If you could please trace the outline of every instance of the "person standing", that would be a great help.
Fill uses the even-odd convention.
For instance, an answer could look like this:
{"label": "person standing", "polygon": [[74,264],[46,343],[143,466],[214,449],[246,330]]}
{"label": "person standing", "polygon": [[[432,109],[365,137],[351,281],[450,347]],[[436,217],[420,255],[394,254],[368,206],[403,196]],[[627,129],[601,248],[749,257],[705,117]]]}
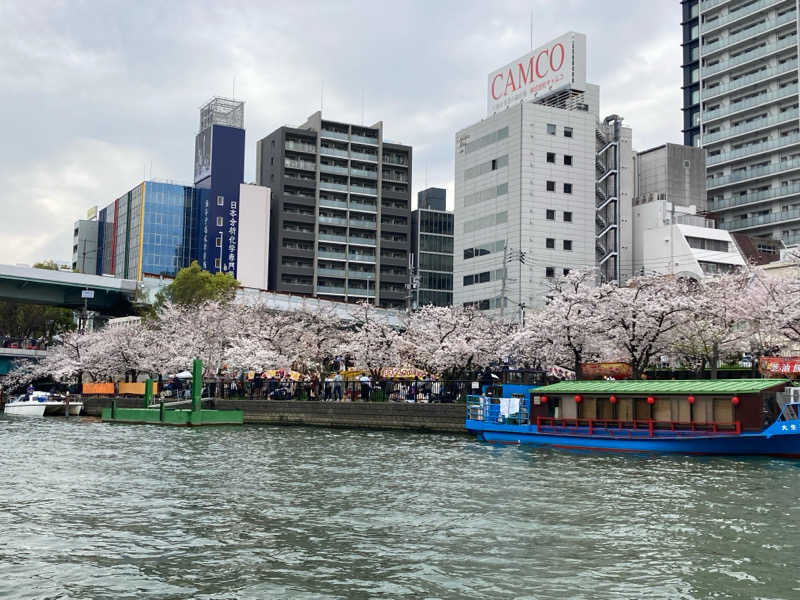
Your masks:
{"label": "person standing", "polygon": [[360,377],[360,397],[361,401],[369,401],[369,396],[371,385],[370,377],[365,373]]}
{"label": "person standing", "polygon": [[334,401],[338,402],[342,400],[342,386],[343,378],[340,373],[336,373],[333,379],[333,385]]}

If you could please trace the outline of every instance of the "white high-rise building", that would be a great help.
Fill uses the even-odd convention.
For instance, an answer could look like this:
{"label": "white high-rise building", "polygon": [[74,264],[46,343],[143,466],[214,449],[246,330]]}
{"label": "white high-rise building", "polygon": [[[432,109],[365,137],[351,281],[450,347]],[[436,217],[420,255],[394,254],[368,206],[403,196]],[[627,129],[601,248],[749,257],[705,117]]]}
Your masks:
{"label": "white high-rise building", "polygon": [[468,305],[511,319],[524,313],[524,307],[539,307],[544,304],[549,281],[575,268],[599,267],[604,279],[622,281],[630,277],[632,264],[630,234],[623,225],[630,222],[632,182],[631,133],[616,116],[599,123],[599,87],[585,82],[586,37],[570,31],[488,76],[488,118],[456,133],[453,305]]}
{"label": "white high-rise building", "polygon": [[682,0],[683,24],[684,143],[706,148],[708,211],[714,214],[719,228],[759,237],[770,237],[792,243],[800,240],[800,122],[798,118],[798,0]]}

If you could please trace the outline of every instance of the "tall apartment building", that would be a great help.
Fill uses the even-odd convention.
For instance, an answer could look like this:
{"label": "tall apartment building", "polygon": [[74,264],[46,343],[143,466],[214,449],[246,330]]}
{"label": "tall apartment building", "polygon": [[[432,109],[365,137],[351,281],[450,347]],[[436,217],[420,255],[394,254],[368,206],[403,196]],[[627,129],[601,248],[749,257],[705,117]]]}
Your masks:
{"label": "tall apartment building", "polygon": [[425,305],[450,306],[453,301],[453,245],[454,241],[453,230],[454,216],[452,212],[446,210],[446,189],[433,187],[418,192],[417,209],[412,212],[411,223],[411,244],[414,271],[413,284],[413,306],[420,307]]}
{"label": "tall apartment building", "polygon": [[542,307],[551,281],[575,268],[600,267],[604,280],[623,281],[631,275],[630,215],[632,195],[631,133],[616,115],[599,122],[599,87],[585,82],[586,37],[570,31],[488,76],[488,118],[456,133],[455,206],[454,304],[472,306],[508,318],[523,314],[525,307]]}
{"label": "tall apartment building", "polygon": [[379,122],[369,127],[326,120],[317,112],[299,127],[281,127],[259,141],[257,147],[257,184],[272,188],[269,283],[269,289],[347,301],[370,299],[382,307],[402,308],[407,305],[410,225],[411,147],[383,140],[383,123]]}
{"label": "tall apartment building", "polygon": [[715,216],[719,228],[759,237],[770,237],[792,243],[800,240],[800,122],[798,118],[798,14],[796,0],[682,0],[683,49],[684,143],[706,148],[708,210]]}

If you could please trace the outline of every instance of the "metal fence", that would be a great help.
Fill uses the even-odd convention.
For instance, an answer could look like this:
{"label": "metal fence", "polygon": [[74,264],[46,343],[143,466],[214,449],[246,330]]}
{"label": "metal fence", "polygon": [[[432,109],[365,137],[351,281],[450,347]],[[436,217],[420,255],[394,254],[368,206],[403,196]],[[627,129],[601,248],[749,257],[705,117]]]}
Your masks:
{"label": "metal fence", "polygon": [[365,383],[358,381],[327,381],[316,384],[309,382],[281,382],[272,380],[258,381],[244,381],[237,380],[224,382],[204,382],[203,397],[239,397],[283,401],[287,400],[343,402],[396,402],[419,403],[445,403],[464,402],[467,395],[473,392],[473,380],[417,380],[413,381],[393,380]]}

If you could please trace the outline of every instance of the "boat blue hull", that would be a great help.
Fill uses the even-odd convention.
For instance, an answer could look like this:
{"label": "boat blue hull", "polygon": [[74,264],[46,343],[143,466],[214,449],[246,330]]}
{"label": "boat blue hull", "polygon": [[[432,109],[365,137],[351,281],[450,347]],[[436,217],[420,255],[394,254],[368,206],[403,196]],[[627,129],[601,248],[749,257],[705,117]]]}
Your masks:
{"label": "boat blue hull", "polygon": [[644,432],[637,434],[622,432],[618,435],[603,435],[583,433],[537,432],[535,425],[513,425],[485,423],[481,421],[467,420],[465,424],[468,431],[484,441],[496,443],[526,444],[558,448],[620,452],[697,454],[720,455],[762,455],[800,458],[800,433],[787,435],[774,435],[769,429],[758,433],[675,436],[665,432],[651,437]]}

